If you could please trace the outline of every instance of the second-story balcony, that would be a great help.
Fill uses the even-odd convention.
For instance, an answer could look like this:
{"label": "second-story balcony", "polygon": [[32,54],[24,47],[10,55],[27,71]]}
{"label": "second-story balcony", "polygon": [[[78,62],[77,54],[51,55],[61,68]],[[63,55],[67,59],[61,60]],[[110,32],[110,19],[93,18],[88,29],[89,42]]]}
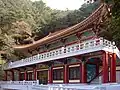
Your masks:
{"label": "second-story balcony", "polygon": [[31,57],[27,58],[21,60],[8,63],[4,66],[5,71],[7,69],[9,69],[16,68],[25,66],[30,65],[31,65],[44,62],[58,59],[69,57],[83,54],[97,51],[102,51],[100,50],[117,53],[117,54],[119,58],[118,50],[117,48],[112,42],[102,38],[95,38],[97,39],[93,39],[85,41],[81,43],[77,43],[64,47],[63,47],[53,50],[39,54],[35,55]]}

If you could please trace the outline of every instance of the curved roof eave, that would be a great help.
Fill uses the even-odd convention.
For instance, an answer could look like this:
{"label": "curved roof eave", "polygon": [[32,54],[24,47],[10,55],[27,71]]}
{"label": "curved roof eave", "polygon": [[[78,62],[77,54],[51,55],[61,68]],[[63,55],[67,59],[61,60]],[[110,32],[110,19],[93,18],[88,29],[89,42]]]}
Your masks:
{"label": "curved roof eave", "polygon": [[77,32],[80,31],[84,30],[86,27],[95,21],[100,18],[100,14],[102,10],[105,5],[106,4],[101,4],[99,8],[92,13],[91,15],[81,22],[75,25],[62,30],[52,33],[52,34],[45,37],[37,41],[36,41],[33,43],[25,45],[19,45],[21,46],[17,45],[19,46],[13,46],[13,48],[17,50],[24,49],[28,49],[36,46],[36,47],[40,45],[47,44],[49,42],[60,39],[64,37]]}

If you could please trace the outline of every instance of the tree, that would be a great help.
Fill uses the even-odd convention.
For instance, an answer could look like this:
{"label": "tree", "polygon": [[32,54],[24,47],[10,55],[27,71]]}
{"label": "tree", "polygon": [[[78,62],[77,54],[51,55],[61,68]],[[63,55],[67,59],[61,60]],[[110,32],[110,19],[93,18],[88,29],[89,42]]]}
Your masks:
{"label": "tree", "polygon": [[[11,60],[12,58],[12,60],[16,59],[17,55],[16,57],[15,52],[12,46],[16,44],[15,34],[18,34],[18,31],[21,37],[23,37],[29,33],[29,37],[32,31],[31,27],[35,26],[34,25],[33,14],[32,10],[33,11],[32,3],[28,0],[1,0],[0,3],[0,12],[1,10],[0,15],[0,40],[1,44],[0,45],[1,45],[0,50],[3,51],[7,52],[6,54],[5,52],[4,59]],[[23,28],[24,29],[28,31],[24,31],[25,32],[23,36]]]}
{"label": "tree", "polygon": [[2,51],[6,51],[7,53],[7,54],[3,56],[8,60],[16,60],[22,57],[19,56],[25,57],[20,53],[16,52],[13,48],[14,45],[18,45],[33,43],[33,42],[42,38],[47,35],[51,32],[55,32],[55,31],[63,29],[78,23],[79,22],[80,22],[86,18],[97,8],[99,4],[98,4],[99,2],[92,3],[86,4],[88,3],[83,4],[81,8],[77,10],[68,10],[64,11],[58,10],[53,10],[50,8],[46,6],[46,4],[41,1],[38,1],[32,2],[29,0],[1,0],[0,3],[0,11],[1,9],[0,18],[0,41],[1,46],[0,50]]}

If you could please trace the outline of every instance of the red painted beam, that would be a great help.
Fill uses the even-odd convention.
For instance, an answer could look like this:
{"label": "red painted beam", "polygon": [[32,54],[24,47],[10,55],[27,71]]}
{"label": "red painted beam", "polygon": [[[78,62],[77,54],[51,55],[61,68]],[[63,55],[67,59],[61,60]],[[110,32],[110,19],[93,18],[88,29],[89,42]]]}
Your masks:
{"label": "red painted beam", "polygon": [[108,61],[108,52],[103,52],[103,59],[102,57],[103,61],[103,68],[102,77],[103,75],[102,81],[103,83],[107,83],[109,80],[109,74]]}
{"label": "red painted beam", "polygon": [[110,58],[111,62],[110,65],[111,63],[110,68],[110,82],[116,82],[116,54],[114,53],[113,52],[112,56],[111,60]]}

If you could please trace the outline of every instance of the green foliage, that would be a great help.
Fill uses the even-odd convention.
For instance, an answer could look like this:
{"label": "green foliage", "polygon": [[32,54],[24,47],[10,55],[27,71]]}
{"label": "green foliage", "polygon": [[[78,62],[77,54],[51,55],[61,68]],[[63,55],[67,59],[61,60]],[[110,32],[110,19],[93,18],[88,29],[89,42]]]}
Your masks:
{"label": "green foliage", "polygon": [[112,18],[109,29],[110,29],[110,32],[112,32],[113,40],[117,42],[115,43],[119,46],[118,47],[120,46],[120,41],[119,43],[120,39],[120,1],[118,0],[114,0],[112,11]]}
{"label": "green foliage", "polygon": [[105,23],[106,27],[105,25],[104,30],[102,33],[102,36],[110,40],[115,41],[117,46],[120,47],[120,41],[119,43],[120,39],[120,1],[118,0],[106,0],[106,2],[110,3],[112,6],[111,10],[112,9],[111,13],[112,13],[110,20],[108,21],[110,22]]}
{"label": "green foliage", "polygon": [[[32,38],[32,32],[33,28],[35,25],[34,17],[34,13],[33,11],[34,9],[30,0],[1,0],[0,3],[0,43],[1,41],[0,45],[1,45],[0,49],[1,51],[5,51],[6,53],[7,54],[3,55],[3,58],[9,60],[14,60],[19,59],[19,58],[18,54],[16,57],[16,52],[14,51],[13,46],[17,44],[23,44],[27,42],[27,43],[34,41]],[[26,41],[27,38],[30,38],[30,41]]]}
{"label": "green foliage", "polygon": [[40,39],[41,38],[40,34],[41,35],[40,33],[42,32],[43,36],[47,35],[48,34],[50,33],[48,32],[54,32],[54,31],[63,29],[78,23],[80,22],[89,16],[98,6],[98,3],[100,2],[94,2],[96,3],[84,4],[83,4],[81,8],[78,10],[68,10],[64,11],[54,10],[54,12],[50,14],[52,15],[51,18],[50,22],[47,23],[43,25],[38,28],[40,31],[42,31],[37,33],[38,38],[36,39]]}
{"label": "green foliage", "polygon": [[98,7],[99,3],[98,1],[94,3],[84,4],[83,3],[82,7],[77,10],[68,10],[64,11],[58,10],[52,10],[51,8],[47,7],[45,3],[41,1],[38,1],[32,2],[29,0],[1,0],[0,3],[0,47],[1,45],[0,49],[1,51],[5,51],[6,53],[7,54],[3,55],[3,58],[9,60],[15,60],[25,57],[20,52],[16,52],[13,48],[14,45],[23,44],[28,44],[33,42],[47,35],[51,32],[53,32],[57,30],[62,30],[60,29],[66,28],[80,22],[86,18]]}

